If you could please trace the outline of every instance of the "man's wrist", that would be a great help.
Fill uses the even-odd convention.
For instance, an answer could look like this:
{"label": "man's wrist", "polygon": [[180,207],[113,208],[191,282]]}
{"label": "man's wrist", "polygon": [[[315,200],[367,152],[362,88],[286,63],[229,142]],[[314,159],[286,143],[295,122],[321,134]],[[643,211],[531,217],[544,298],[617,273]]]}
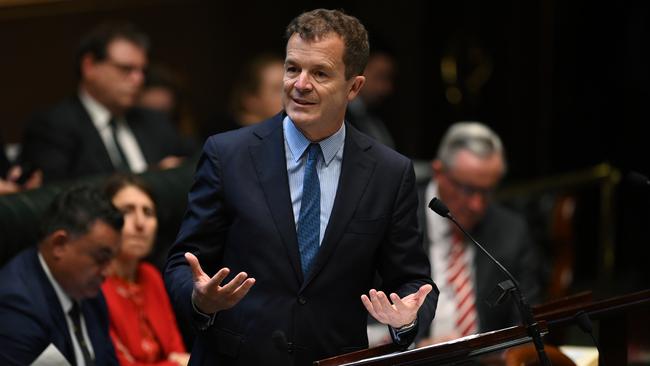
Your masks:
{"label": "man's wrist", "polygon": [[205,313],[198,308],[195,303],[193,298],[191,302],[194,312],[194,319],[197,320],[198,324],[200,330],[205,330],[210,327],[214,323],[217,312],[210,314]]}
{"label": "man's wrist", "polygon": [[417,316],[413,321],[405,325],[398,327],[394,328],[396,332],[400,332],[399,333],[407,331],[411,329],[415,326],[417,321]]}

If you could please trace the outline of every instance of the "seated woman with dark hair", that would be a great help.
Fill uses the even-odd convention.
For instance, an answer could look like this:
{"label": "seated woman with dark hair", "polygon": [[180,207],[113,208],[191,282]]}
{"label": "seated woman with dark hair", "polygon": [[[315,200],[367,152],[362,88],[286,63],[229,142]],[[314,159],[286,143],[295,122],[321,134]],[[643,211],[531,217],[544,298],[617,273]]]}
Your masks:
{"label": "seated woman with dark hair", "polygon": [[152,250],[158,224],[154,200],[151,192],[145,184],[136,177],[128,175],[117,175],[110,178],[105,187],[105,192],[112,202],[124,215],[121,251],[111,265],[110,275],[103,284],[102,289],[107,301],[110,318],[110,333],[120,365],[187,365],[190,356],[185,349],[168,296],[165,289],[160,272],[152,265],[142,261]]}

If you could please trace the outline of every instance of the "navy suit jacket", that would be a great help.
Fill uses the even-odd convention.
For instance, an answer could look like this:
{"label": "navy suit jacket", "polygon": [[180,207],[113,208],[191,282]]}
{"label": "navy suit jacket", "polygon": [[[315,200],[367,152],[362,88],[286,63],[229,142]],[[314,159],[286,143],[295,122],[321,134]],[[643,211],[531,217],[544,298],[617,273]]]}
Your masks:
{"label": "navy suit jacket", "polygon": [[[55,292],[39,262],[36,247],[31,247],[18,254],[0,270],[0,365],[26,365],[32,362],[52,343],[72,365],[76,365],[71,337],[62,308]],[[81,301],[81,307],[94,352],[97,365],[118,365],[109,335],[106,304],[101,293],[95,298]]]}
{"label": "navy suit jacket", "polygon": [[[21,159],[43,170],[45,181],[67,180],[91,175],[110,174],[115,170],[101,137],[79,97],[74,96],[45,111],[35,114],[26,129]],[[191,153],[181,140],[168,119],[161,113],[141,108],[133,108],[126,115],[127,122],[136,139],[146,161],[150,166],[156,164],[165,157],[170,155],[185,156]]]}
{"label": "navy suit jacket", "polygon": [[[489,252],[506,267],[519,283],[523,294],[531,305],[537,303],[541,300],[541,270],[542,258],[537,246],[533,242],[526,221],[520,216],[496,203],[492,203],[488,207],[484,217],[471,232],[472,236]],[[495,307],[490,307],[487,302],[492,292],[498,283],[508,279],[489,258],[476,247],[474,252],[476,305],[479,321],[479,331],[484,332],[503,328],[522,323],[513,299]],[[424,197],[425,185],[419,190],[420,200],[424,202],[420,207],[419,214],[420,221],[424,231],[425,245],[429,242],[424,210],[429,210],[426,206],[433,197]],[[419,337],[426,337],[429,333],[430,324],[421,326]]]}
{"label": "navy suit jacket", "polygon": [[[302,273],[286,165],[282,122],[284,113],[260,124],[213,136],[207,140],[196,171],[194,184],[189,194],[188,208],[176,242],[170,251],[165,276],[172,301],[183,314],[191,316],[192,275],[183,255],[187,250],[197,255],[204,270],[211,275],[224,266],[231,269],[228,280],[243,270],[257,281],[248,294],[233,308],[218,313],[212,326],[200,331],[193,348],[191,364],[266,365],[307,365],[317,360],[368,347],[366,329],[367,313],[359,297],[371,288],[376,272],[383,278],[383,288],[403,296],[415,292],[422,285],[431,283],[429,262],[421,246],[421,237],[417,222],[417,197],[413,167],[409,160],[347,125],[340,179],[329,223],[311,271],[305,278]],[[438,296],[435,286],[418,313],[418,322],[427,324],[433,317]],[[416,334],[412,332],[404,337],[408,343]]]}

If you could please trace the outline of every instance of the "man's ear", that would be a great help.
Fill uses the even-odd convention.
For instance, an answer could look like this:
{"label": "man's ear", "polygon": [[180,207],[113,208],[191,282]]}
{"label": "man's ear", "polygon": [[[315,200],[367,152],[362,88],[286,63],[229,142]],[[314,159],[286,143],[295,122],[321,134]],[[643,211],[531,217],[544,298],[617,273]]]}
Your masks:
{"label": "man's ear", "polygon": [[361,75],[360,75],[353,77],[353,79],[348,96],[348,101],[350,101],[354,99],[358,94],[361,89],[365,83],[366,77]]}
{"label": "man's ear", "polygon": [[54,231],[52,234],[50,234],[47,240],[50,247],[55,258],[60,258],[68,248],[68,244],[70,240],[70,234],[65,230],[62,229]]}
{"label": "man's ear", "polygon": [[93,76],[96,65],[96,61],[93,55],[89,53],[85,53],[81,58],[80,66],[80,70],[82,78],[86,78],[91,77]]}
{"label": "man's ear", "polygon": [[441,160],[437,159],[436,159],[432,161],[431,166],[434,173],[434,176],[439,176],[440,174],[443,170],[443,165]]}

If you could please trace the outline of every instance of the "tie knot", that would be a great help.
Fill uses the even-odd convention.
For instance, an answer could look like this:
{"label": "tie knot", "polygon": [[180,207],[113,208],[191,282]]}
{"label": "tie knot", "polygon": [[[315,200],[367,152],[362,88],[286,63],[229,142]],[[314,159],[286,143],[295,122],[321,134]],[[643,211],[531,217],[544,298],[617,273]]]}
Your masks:
{"label": "tie knot", "polygon": [[72,306],[68,312],[69,315],[74,319],[79,319],[80,317],[80,308],[78,302],[74,301],[73,300]]}
{"label": "tie knot", "polygon": [[319,154],[321,150],[320,145],[317,143],[311,143],[308,148],[308,160],[310,161],[314,161],[318,159]]}

